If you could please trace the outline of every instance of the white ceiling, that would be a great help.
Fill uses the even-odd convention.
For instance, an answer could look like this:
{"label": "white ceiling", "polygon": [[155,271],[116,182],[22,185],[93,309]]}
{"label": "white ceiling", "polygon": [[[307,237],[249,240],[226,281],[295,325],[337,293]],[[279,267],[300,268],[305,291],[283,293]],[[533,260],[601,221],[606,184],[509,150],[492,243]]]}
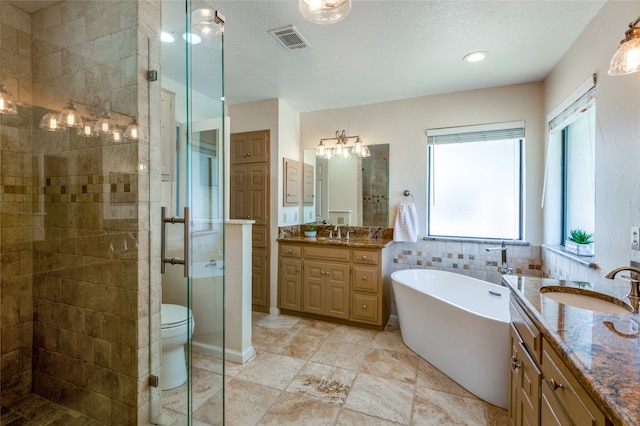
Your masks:
{"label": "white ceiling", "polygon": [[[299,112],[342,107],[443,93],[539,81],[545,77],[607,0],[530,1],[518,0],[501,1],[497,0],[353,0],[352,11],[344,21],[331,25],[319,25],[308,22],[299,14],[295,0],[241,0],[206,1],[226,17],[224,37],[225,97],[228,105],[279,97]],[[305,49],[290,51],[283,48],[267,30],[293,24],[311,46]],[[163,28],[175,30],[184,26],[184,0],[163,0]],[[179,75],[184,69],[181,53],[170,54],[172,60],[163,62],[162,75]],[[476,50],[488,51],[490,56],[483,62],[472,64],[462,61],[463,55]],[[31,12],[54,2],[21,0],[9,2]],[[193,72],[206,78],[212,74],[212,69],[200,67]],[[174,43],[176,50],[181,43]]]}
{"label": "white ceiling", "polygon": [[[228,104],[275,98],[281,98],[299,112],[357,105],[435,94],[539,81],[546,76],[602,6],[606,0],[537,1],[427,0],[389,0],[385,1],[353,0],[352,10],[344,21],[331,25],[319,25],[308,22],[298,12],[296,1],[269,0],[255,1],[211,1],[226,18],[224,37],[225,69],[225,97]],[[311,46],[297,51],[285,50],[267,31],[290,24],[294,25]],[[476,50],[489,51],[488,59],[480,63],[471,64],[462,61],[463,55]],[[179,26],[184,20],[180,13],[163,13],[164,25]],[[170,6],[175,0],[165,0],[165,12]],[[611,45],[612,55],[617,46]]]}

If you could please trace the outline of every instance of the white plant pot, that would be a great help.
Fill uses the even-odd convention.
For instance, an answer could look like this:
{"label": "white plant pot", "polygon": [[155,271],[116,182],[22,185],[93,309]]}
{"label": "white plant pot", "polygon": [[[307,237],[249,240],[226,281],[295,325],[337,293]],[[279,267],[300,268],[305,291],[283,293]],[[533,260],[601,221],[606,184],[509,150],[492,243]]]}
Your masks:
{"label": "white plant pot", "polygon": [[569,252],[575,254],[579,256],[594,256],[594,243],[584,244],[579,244],[575,242],[570,240],[565,240],[565,249]]}
{"label": "white plant pot", "polygon": [[305,236],[308,237],[316,237],[317,233],[317,231],[304,231]]}

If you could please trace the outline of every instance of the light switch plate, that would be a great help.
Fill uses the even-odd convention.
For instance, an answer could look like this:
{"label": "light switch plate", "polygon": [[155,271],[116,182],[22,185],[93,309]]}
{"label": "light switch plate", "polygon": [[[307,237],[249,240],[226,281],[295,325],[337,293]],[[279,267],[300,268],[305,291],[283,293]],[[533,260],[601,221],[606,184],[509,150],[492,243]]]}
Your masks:
{"label": "light switch plate", "polygon": [[631,249],[634,250],[640,250],[640,227],[638,226],[632,226],[631,229]]}

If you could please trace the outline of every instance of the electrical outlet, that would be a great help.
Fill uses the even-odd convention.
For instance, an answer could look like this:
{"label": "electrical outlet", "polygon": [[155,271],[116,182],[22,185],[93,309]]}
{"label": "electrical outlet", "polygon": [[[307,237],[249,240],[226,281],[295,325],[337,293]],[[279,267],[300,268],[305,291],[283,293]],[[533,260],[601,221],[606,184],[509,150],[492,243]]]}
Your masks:
{"label": "electrical outlet", "polygon": [[640,226],[632,226],[631,229],[631,249],[634,250],[640,250]]}

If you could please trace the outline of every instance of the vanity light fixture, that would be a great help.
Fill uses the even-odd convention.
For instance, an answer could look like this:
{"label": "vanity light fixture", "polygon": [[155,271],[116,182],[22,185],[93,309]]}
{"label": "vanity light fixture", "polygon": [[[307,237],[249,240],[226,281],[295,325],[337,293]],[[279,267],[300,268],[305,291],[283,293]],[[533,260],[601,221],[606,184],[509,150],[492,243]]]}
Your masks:
{"label": "vanity light fixture", "polygon": [[69,100],[69,102],[61,112],[58,116],[59,123],[67,127],[77,128],[81,128],[83,125],[82,119],[77,111],[75,102],[73,100]]}
{"label": "vanity light fixture", "polygon": [[475,51],[477,52],[472,52],[464,56],[464,58],[463,58],[466,62],[473,63],[479,62],[485,59],[488,55],[488,53],[483,51]]}
{"label": "vanity light fixture", "polygon": [[111,130],[112,125],[110,112],[111,108],[111,104],[110,100],[105,100],[103,104],[103,110],[101,115],[99,119],[96,123],[94,127],[94,131],[104,134],[109,134]]}
{"label": "vanity light fixture", "polygon": [[[348,158],[353,154],[362,157],[368,157],[371,155],[367,146],[363,144],[362,140],[359,135],[347,136],[345,130],[335,132],[335,137],[321,139],[316,148],[316,156],[328,159],[335,157]],[[336,140],[336,144],[333,148],[327,147],[323,141]],[[346,145],[349,139],[356,139],[352,147]]]}
{"label": "vanity light fixture", "polygon": [[0,80],[0,114],[17,114],[17,108],[14,102],[11,97],[7,91],[6,87]]}
{"label": "vanity light fixture", "polygon": [[139,137],[139,128],[135,116],[127,127],[124,133],[124,137],[129,138],[127,139],[137,140]]}
{"label": "vanity light fixture", "polygon": [[344,19],[349,13],[351,9],[351,0],[298,0],[298,8],[303,17],[304,17],[311,22],[324,25],[336,23]]}
{"label": "vanity light fixture", "polygon": [[61,132],[66,130],[66,128],[59,120],[59,113],[51,111],[45,113],[41,120],[38,127],[44,130],[54,132]]}
{"label": "vanity light fixture", "polygon": [[640,27],[637,26],[640,22],[640,16],[635,21],[631,22],[625,33],[625,37],[620,43],[614,55],[611,60],[608,74],[612,76],[617,76],[624,75],[640,71]]}
{"label": "vanity light fixture", "polygon": [[114,125],[110,127],[109,136],[109,141],[112,142],[122,142],[124,138],[123,134],[119,127]]}

